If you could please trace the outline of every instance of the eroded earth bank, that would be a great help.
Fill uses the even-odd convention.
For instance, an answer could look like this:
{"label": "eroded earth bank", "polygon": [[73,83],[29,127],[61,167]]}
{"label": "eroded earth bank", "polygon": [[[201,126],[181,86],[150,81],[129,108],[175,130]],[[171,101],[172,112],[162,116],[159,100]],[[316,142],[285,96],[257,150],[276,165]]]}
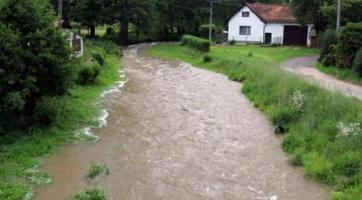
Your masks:
{"label": "eroded earth bank", "polygon": [[[114,200],[229,200],[322,200],[328,198],[328,190],[322,186],[305,178],[301,169],[294,168],[288,164],[287,157],[281,150],[281,140],[273,134],[273,127],[263,114],[255,108],[240,91],[240,83],[230,81],[223,75],[200,69],[178,62],[161,60],[140,55],[138,51],[141,46],[127,48],[123,61],[125,71],[130,80],[122,90],[106,95],[105,106],[111,111],[106,128],[94,129],[94,132],[102,138],[99,142],[91,144],[73,144],[64,146],[56,154],[45,160],[43,167],[53,178],[53,183],[38,189],[35,195],[35,200],[65,200],[72,194],[88,186],[98,186],[104,189],[109,199]],[[89,184],[84,175],[92,163],[105,164],[110,170],[110,175],[100,177]]]}

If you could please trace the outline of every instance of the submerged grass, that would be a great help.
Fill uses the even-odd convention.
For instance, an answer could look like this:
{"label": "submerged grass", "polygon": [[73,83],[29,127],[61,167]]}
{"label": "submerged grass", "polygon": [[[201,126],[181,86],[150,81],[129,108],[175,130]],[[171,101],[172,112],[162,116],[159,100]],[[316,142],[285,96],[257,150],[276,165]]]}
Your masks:
{"label": "submerged grass", "polygon": [[105,165],[96,164],[92,164],[85,175],[88,180],[92,180],[95,179],[95,178],[103,173],[106,175],[109,175],[110,173],[110,169]]}
{"label": "submerged grass", "polygon": [[58,100],[64,105],[64,109],[53,126],[45,128],[34,128],[25,132],[13,132],[0,137],[0,200],[25,200],[31,198],[31,189],[34,184],[46,183],[50,181],[46,174],[37,171],[37,167],[41,162],[40,158],[53,153],[58,146],[73,139],[76,131],[88,125],[97,124],[96,118],[100,111],[100,107],[95,104],[99,101],[100,95],[105,89],[114,84],[119,77],[118,73],[120,66],[120,51],[118,47],[112,44],[101,41],[86,41],[85,46],[85,55],[78,61],[82,64],[94,62],[91,58],[93,53],[99,53],[105,55],[105,60],[106,64],[103,67],[96,84],[87,86],[80,86],[76,85],[70,90],[68,95],[59,98]]}
{"label": "submerged grass", "polygon": [[71,200],[106,200],[106,196],[104,191],[102,189],[98,188],[88,188],[73,195],[70,199]]}
{"label": "submerged grass", "polygon": [[317,50],[295,47],[276,47],[240,46],[212,47],[208,55],[212,57],[212,62],[207,63],[203,62],[203,54],[175,44],[162,44],[149,49],[148,54],[163,58],[185,61],[194,65],[228,75],[230,79],[237,81],[243,81],[243,92],[260,110],[264,111],[276,127],[279,132],[286,132],[282,146],[284,150],[290,154],[292,164],[303,166],[307,175],[331,186],[336,191],[332,195],[333,200],[358,200],[362,195],[362,103],[354,98],[327,91],[315,85],[310,84],[293,74],[286,72],[279,68],[279,64],[286,59],[299,56],[315,55]]}

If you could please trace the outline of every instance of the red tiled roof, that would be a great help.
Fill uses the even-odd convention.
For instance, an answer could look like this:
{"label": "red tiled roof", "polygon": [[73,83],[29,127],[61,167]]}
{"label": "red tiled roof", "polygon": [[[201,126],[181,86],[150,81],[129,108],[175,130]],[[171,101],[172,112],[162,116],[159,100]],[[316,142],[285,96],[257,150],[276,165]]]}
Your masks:
{"label": "red tiled roof", "polygon": [[246,3],[246,5],[258,15],[263,21],[268,22],[276,22],[293,23],[298,22],[293,14],[292,9],[286,4],[274,4],[256,3],[250,4],[252,3]]}

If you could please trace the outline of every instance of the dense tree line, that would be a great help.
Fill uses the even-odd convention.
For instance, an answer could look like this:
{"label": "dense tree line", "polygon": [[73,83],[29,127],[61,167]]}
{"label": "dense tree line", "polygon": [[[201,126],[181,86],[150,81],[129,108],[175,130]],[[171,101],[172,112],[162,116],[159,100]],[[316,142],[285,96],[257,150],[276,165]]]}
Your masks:
{"label": "dense tree line", "polygon": [[[151,38],[159,40],[171,40],[180,38],[184,33],[199,34],[199,29],[200,25],[208,23],[209,11],[209,3],[205,0],[186,0],[182,1],[176,0],[64,0],[65,4],[64,17],[67,20],[80,22],[83,26],[87,26],[90,30],[90,36],[95,37],[95,29],[98,25],[119,23],[119,41],[123,44],[129,43],[129,33],[132,32],[135,34],[135,39],[138,40],[141,34],[147,35]],[[226,20],[232,12],[240,8],[241,2],[237,0],[225,0],[221,3],[214,4],[214,21],[219,28],[219,31],[225,28]],[[276,3],[287,2],[287,0],[262,0],[258,2]],[[53,0],[53,5],[56,6],[56,0]],[[255,2],[255,0],[245,1],[248,2]]]}
{"label": "dense tree line", "polygon": [[[161,40],[166,40],[179,39],[184,33],[195,34],[199,34],[199,29],[200,25],[208,23],[209,9],[209,3],[205,0],[185,0],[181,1],[177,0],[64,0],[64,18],[67,22],[72,21],[76,21],[89,28],[91,37],[95,37],[95,30],[98,25],[107,24],[120,24],[118,32],[119,34],[119,41],[123,44],[129,43],[131,31],[135,36],[134,40],[139,40],[140,35],[145,35],[152,39]],[[290,3],[296,16],[301,23],[312,23],[316,24],[317,30],[322,31],[328,28],[335,26],[336,10],[336,0],[300,0],[296,1],[286,0],[245,0],[245,2],[284,3]],[[226,20],[234,11],[238,9],[243,1],[235,0],[224,0],[214,5],[214,21],[220,32],[226,25]],[[342,26],[349,21],[356,22],[361,21],[362,5],[362,0],[344,0],[342,20]],[[57,0],[52,0],[55,7]]]}

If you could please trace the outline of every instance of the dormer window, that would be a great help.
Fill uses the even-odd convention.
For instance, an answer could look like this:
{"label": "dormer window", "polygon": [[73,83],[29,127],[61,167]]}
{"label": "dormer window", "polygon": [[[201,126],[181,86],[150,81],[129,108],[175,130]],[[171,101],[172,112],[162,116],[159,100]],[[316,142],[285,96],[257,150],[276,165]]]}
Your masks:
{"label": "dormer window", "polygon": [[242,17],[249,17],[250,13],[248,12],[242,12]]}

